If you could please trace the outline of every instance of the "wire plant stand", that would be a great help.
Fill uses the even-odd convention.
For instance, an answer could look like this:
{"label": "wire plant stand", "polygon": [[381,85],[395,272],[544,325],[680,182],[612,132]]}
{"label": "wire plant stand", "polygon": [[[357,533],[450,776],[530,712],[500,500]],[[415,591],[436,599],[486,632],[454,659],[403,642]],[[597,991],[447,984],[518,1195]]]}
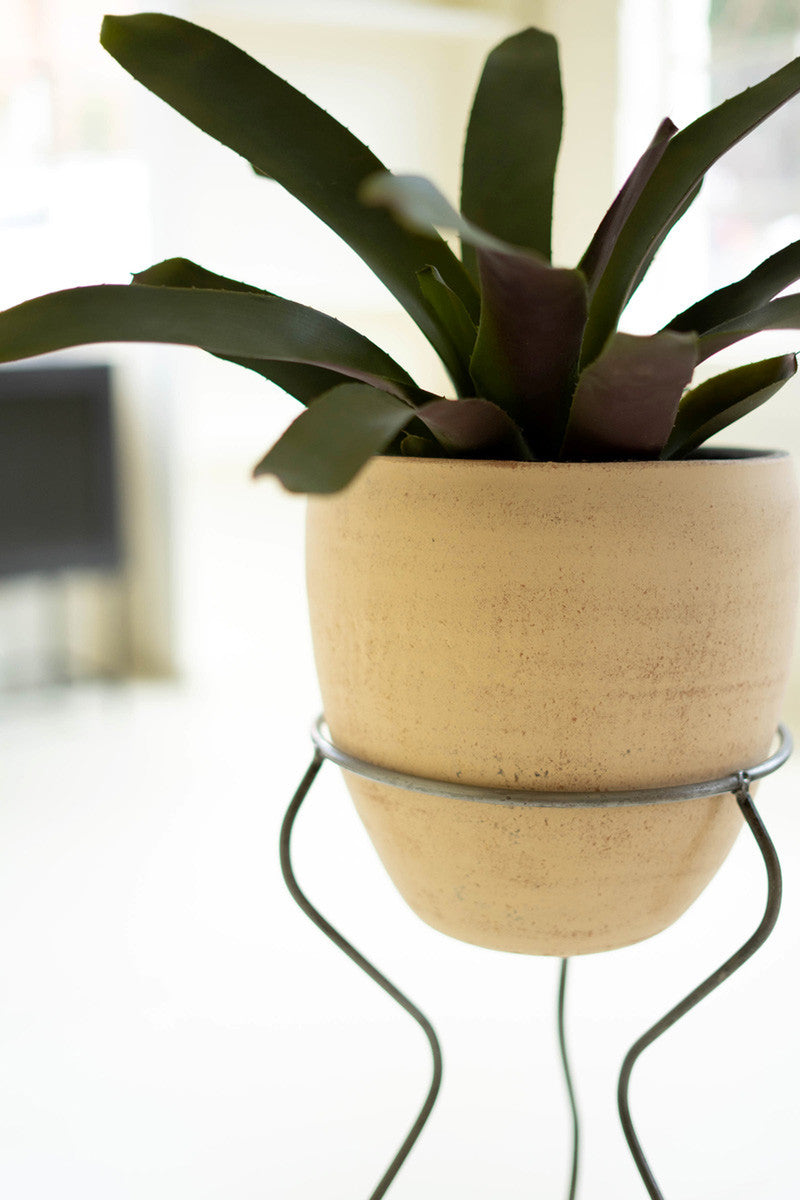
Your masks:
{"label": "wire plant stand", "polygon": [[[468,801],[503,805],[544,806],[567,808],[628,806],[671,803],[732,792],[762,856],[767,875],[767,899],[763,915],[755,931],[737,951],[635,1041],[622,1062],[617,1088],[618,1112],[627,1144],[650,1200],[666,1200],[652,1173],[637,1135],[630,1112],[629,1088],[632,1071],[643,1052],[675,1023],[724,982],[762,946],[774,928],[780,910],[782,887],[780,864],[774,847],[751,797],[750,785],[779,769],[789,759],[793,746],[791,735],[783,724],[778,729],[779,746],[766,761],[717,779],[663,788],[592,793],[527,791],[489,788],[427,779],[383,768],[346,754],[333,743],[321,716],[312,728],[313,757],[287,809],[280,835],[280,859],[283,876],[290,894],[308,918],[418,1024],[429,1042],[432,1063],[431,1082],[421,1109],[395,1155],[367,1200],[378,1200],[385,1195],[417,1141],[435,1105],[442,1081],[443,1061],[439,1038],[430,1022],[414,1003],[367,959],[312,905],[298,884],[292,864],[291,839],[297,814],[327,760],[354,774],[397,788]],[[560,964],[557,1006],[557,1037],[572,1121],[572,1146],[567,1198],[576,1200],[579,1174],[580,1127],[576,1097],[569,1060],[565,1024],[565,1007],[569,962],[565,957]]]}

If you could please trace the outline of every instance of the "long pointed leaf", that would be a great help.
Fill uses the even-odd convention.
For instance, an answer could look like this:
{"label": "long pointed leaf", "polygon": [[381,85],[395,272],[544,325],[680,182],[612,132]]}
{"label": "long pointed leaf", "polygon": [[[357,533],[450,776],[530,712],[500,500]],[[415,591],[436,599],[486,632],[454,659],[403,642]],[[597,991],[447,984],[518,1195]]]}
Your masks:
{"label": "long pointed leaf", "polygon": [[800,241],[795,241],[768,258],[741,280],[720,289],[700,300],[673,318],[665,328],[675,331],[691,331],[702,333],[745,312],[761,306],[800,278]]}
{"label": "long pointed leaf", "polygon": [[366,205],[387,208],[402,227],[426,237],[436,238],[438,228],[457,233],[463,241],[476,247],[509,254],[516,253],[539,257],[494,235],[465,218],[426,177],[415,175],[395,175],[382,171],[369,177],[360,188],[360,196]]}
{"label": "long pointed leaf", "polygon": [[778,329],[800,329],[800,294],[792,294],[788,296],[778,298],[748,312],[742,313],[710,329],[699,338],[699,362],[735,343],[759,332]]}
{"label": "long pointed leaf", "polygon": [[434,313],[426,305],[417,285],[416,272],[432,263],[477,320],[477,296],[468,275],[452,251],[439,239],[432,245],[397,227],[383,211],[366,212],[356,196],[364,178],[384,168],[376,156],[345,128],[293,87],[224,39],[178,17],[147,13],[130,16],[104,18],[101,44],[131,75],[204,131],[244,157],[263,173],[275,179],[346,241],[358,253],[410,313],[449,368],[454,366],[452,348]]}
{"label": "long pointed leaf", "polygon": [[698,447],[710,437],[755,409],[768,400],[797,372],[796,355],[789,354],[736,368],[706,381],[685,393],[681,401],[674,427],[661,456],[665,458],[683,457]]}
{"label": "long pointed leaf", "polygon": [[597,286],[588,319],[582,361],[591,362],[601,351],[631,294],[642,264],[654,244],[674,223],[685,201],[715,161],[800,90],[800,61],[799,57],[755,86],[746,90],[705,114],[674,136],[651,176],[619,236],[606,268]]}
{"label": "long pointed leaf", "polygon": [[153,286],[170,286],[211,290],[217,290],[264,295],[276,295],[268,290],[223,276],[211,271],[188,259],[181,257],[174,257],[159,262],[141,271],[133,273],[132,280],[134,284]]}
{"label": "long pointed leaf", "polygon": [[327,494],[339,491],[349,483],[372,456],[386,449],[415,413],[410,405],[386,393],[362,384],[344,384],[321,396],[293,422],[274,446],[254,468],[254,475],[274,474],[290,492]]}
{"label": "long pointed leaf", "polygon": [[630,215],[655,167],[663,155],[669,141],[677,131],[677,126],[667,118],[659,126],[647,149],[637,162],[601,222],[579,264],[579,268],[586,277],[590,296],[594,293],[595,287],[607,264],[622,227]]}
{"label": "long pointed leaf", "polygon": [[442,450],[441,446],[433,439],[413,434],[407,434],[400,441],[400,453],[405,456],[416,457],[447,457]]}
{"label": "long pointed leaf", "polygon": [[73,346],[103,342],[148,342],[192,345],[222,356],[305,363],[329,369],[403,395],[414,383],[405,371],[367,338],[334,319],[305,306],[272,296],[179,288],[109,285],[71,289],[39,297],[0,313],[0,361],[7,362]]}
{"label": "long pointed leaf", "polygon": [[[279,362],[219,355],[224,360],[251,370],[274,383],[305,405],[323,393],[345,381],[345,376],[327,369],[299,363]],[[133,275],[133,285],[181,287],[244,292],[266,295],[275,295],[262,289],[214,273],[186,259],[174,258],[161,262]]]}
{"label": "long pointed leaf", "polygon": [[610,339],[604,352],[581,374],[575,393],[562,453],[563,458],[599,460],[658,457],[672,430],[683,390],[691,378],[696,360],[696,340],[692,335],[664,333],[646,337],[617,333]]}
{"label": "long pointed leaf", "polygon": [[635,274],[630,291],[631,295],[635,292],[649,270],[664,241],[698,197],[702,189],[702,180],[687,195],[670,222],[666,224],[660,233],[651,243]]}
{"label": "long pointed leaf", "polygon": [[469,365],[477,334],[477,326],[472,320],[463,304],[453,291],[448,287],[435,267],[429,266],[418,273],[419,284],[425,298],[438,315],[442,326],[446,328],[463,366],[460,378],[456,381],[460,395],[468,395],[472,393]]}
{"label": "long pointed leaf", "polygon": [[[552,35],[530,27],[501,42],[488,56],[474,100],[465,141],[462,177],[461,208],[467,218],[507,242],[534,250],[550,261],[554,176],[561,138],[563,107],[557,43]],[[462,258],[474,273],[477,268],[469,243],[465,243]]]}

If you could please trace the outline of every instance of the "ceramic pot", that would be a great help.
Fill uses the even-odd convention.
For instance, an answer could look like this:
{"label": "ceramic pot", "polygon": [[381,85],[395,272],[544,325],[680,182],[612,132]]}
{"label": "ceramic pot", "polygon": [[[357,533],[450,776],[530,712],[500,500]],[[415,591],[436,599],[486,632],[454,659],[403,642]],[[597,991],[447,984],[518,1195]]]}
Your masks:
{"label": "ceramic pot", "polygon": [[[315,655],[327,722],[334,742],[349,754],[407,773],[492,787],[576,791],[644,788],[717,778],[765,759],[774,740],[790,659],[798,576],[798,498],[791,459],[783,453],[745,451],[672,462],[535,463],[377,458],[343,494],[309,500],[307,528],[308,590]],[[703,890],[727,856],[743,822],[733,796],[615,809],[506,808],[403,791],[345,774],[354,802],[387,871],[412,909],[429,925],[464,941],[502,950],[564,956],[616,948],[649,937],[675,921]]]}

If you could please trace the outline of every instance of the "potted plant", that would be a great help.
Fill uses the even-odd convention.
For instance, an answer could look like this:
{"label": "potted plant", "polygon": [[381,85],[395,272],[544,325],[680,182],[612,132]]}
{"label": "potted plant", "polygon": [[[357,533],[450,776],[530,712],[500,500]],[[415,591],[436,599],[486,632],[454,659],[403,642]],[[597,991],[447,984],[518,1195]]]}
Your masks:
{"label": "potted plant", "polygon": [[[363,144],[287,83],[216,35],[173,16],[106,17],[102,44],[138,81],[287,189],[346,240],[393,292],[437,350],[452,380],[453,396],[434,396],[375,344],[330,316],[176,258],[135,274],[132,285],[78,288],[34,299],[0,314],[1,362],[88,342],[151,341],[193,344],[265,376],[297,398],[305,409],[254,470],[311,495],[308,522],[308,583],[316,657],[331,737],[348,753],[410,774],[495,787],[556,791],[640,788],[718,777],[765,758],[775,728],[787,673],[797,586],[798,505],[792,466],[784,453],[702,452],[703,441],[772,396],[796,371],[794,354],[779,355],[691,384],[696,365],[756,330],[800,327],[800,296],[775,297],[800,276],[800,242],[779,251],[744,278],[692,304],[649,337],[619,332],[618,320],[667,234],[688,208],[713,162],[800,90],[800,58],[681,130],[663,120],[573,270],[550,264],[553,176],[561,137],[562,101],[556,41],[531,28],[501,43],[488,57],[470,116],[459,213],[424,179],[391,175]],[[348,777],[358,809],[399,889],[427,922],[467,941],[519,951],[567,955],[631,943],[666,927],[698,895],[729,851],[741,821],[732,797],[607,811],[465,805]],[[438,230],[459,235],[458,258]]]}

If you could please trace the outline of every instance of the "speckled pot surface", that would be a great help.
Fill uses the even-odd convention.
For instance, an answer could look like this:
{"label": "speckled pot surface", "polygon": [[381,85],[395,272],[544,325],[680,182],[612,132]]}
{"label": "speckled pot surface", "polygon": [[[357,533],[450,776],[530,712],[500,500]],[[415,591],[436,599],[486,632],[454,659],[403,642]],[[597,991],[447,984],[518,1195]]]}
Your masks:
{"label": "speckled pot surface", "polygon": [[[308,588],[315,653],[325,712],[333,739],[345,751],[380,765],[438,779],[549,791],[640,788],[718,777],[766,758],[778,722],[791,651],[798,576],[798,500],[792,462],[782,453],[744,457],[632,463],[522,463],[378,458],[341,495],[309,500],[307,531]],[[723,862],[739,832],[741,818],[732,796],[663,805],[601,810],[501,807],[404,792],[345,774],[360,815],[397,889],[423,921],[459,939],[495,949],[564,956],[619,947],[649,937],[672,923],[696,898]]]}

